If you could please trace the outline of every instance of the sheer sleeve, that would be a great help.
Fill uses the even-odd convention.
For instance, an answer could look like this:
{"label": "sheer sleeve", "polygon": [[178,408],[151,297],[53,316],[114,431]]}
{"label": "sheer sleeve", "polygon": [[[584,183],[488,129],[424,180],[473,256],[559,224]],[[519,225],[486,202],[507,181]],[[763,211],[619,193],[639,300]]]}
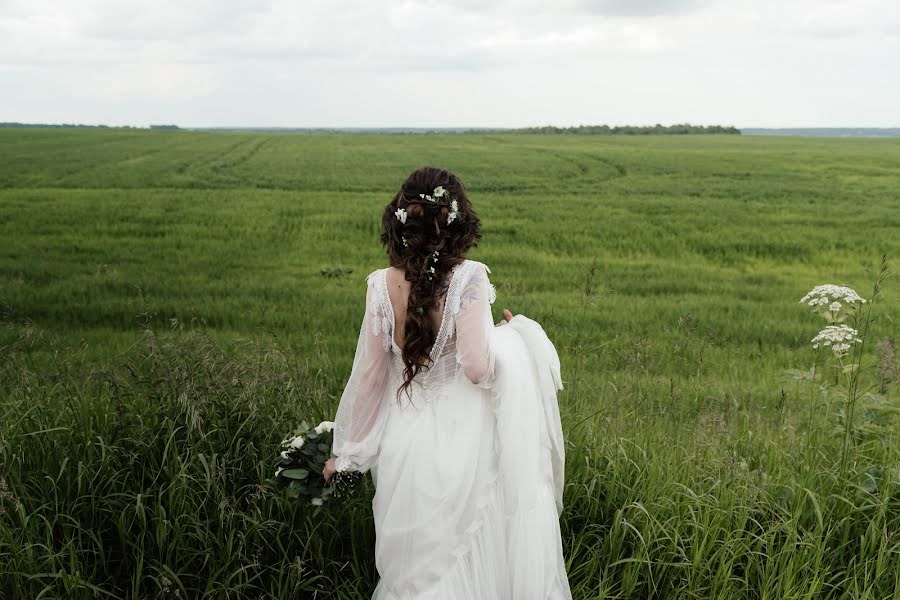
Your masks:
{"label": "sheer sleeve", "polygon": [[335,418],[332,452],[337,457],[336,466],[337,471],[353,470],[363,472],[370,469],[376,457],[387,415],[387,390],[389,381],[391,352],[390,339],[392,326],[385,312],[386,308],[380,298],[377,277],[380,273],[376,270],[367,277],[366,309],[360,331],[351,373],[341,397]]}
{"label": "sheer sleeve", "polygon": [[494,326],[491,310],[491,305],[495,298],[495,290],[487,275],[491,271],[482,263],[475,263],[473,272],[463,287],[460,294],[458,311],[456,315],[457,349],[457,359],[468,379],[473,383],[485,388],[491,387],[495,377],[495,355],[491,342]]}

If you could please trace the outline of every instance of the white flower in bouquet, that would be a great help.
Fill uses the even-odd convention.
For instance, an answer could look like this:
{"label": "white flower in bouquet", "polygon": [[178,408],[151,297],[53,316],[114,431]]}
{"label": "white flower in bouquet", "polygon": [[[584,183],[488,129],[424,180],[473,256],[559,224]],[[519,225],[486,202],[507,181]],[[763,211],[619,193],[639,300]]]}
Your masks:
{"label": "white flower in bouquet", "polygon": [[316,433],[320,434],[325,433],[331,433],[334,427],[334,422],[328,421],[323,421],[317,426],[315,428]]}
{"label": "white flower in bouquet", "polygon": [[845,355],[855,343],[861,343],[857,330],[845,325],[830,325],[821,331],[811,340],[813,348],[826,347],[830,347],[834,354],[839,357]]}
{"label": "white flower in bouquet", "polygon": [[308,500],[311,506],[321,506],[332,498],[344,499],[350,496],[357,489],[362,476],[359,472],[336,473],[330,482],[326,482],[321,474],[323,466],[331,456],[331,442],[330,437],[336,425],[333,421],[323,421],[313,428],[307,421],[302,421],[292,434],[282,441],[280,451],[275,460],[275,478],[281,486],[286,487],[291,498],[302,498],[304,503]]}

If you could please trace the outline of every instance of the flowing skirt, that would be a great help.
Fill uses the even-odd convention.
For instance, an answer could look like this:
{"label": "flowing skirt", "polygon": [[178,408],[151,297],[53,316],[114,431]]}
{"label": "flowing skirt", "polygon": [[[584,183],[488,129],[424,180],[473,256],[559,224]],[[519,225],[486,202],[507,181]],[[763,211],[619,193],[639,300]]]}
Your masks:
{"label": "flowing skirt", "polygon": [[411,401],[402,394],[400,403],[392,402],[377,460],[371,471],[377,488],[372,504],[376,533],[376,564],[380,577],[373,600],[572,600],[565,569],[558,518],[561,507],[562,452],[554,385],[548,366],[556,356],[539,326],[518,315],[495,341],[503,362],[496,382],[491,391],[472,384],[462,374],[438,388],[426,389],[414,382]]}
{"label": "flowing skirt", "polygon": [[508,587],[506,530],[495,440],[495,419],[489,391],[457,378],[438,389],[425,389],[414,382],[411,400],[402,394],[400,403],[392,403],[377,460],[372,472],[376,487],[373,509],[376,532],[376,563],[380,579],[373,598],[377,600],[417,600],[510,599]]}

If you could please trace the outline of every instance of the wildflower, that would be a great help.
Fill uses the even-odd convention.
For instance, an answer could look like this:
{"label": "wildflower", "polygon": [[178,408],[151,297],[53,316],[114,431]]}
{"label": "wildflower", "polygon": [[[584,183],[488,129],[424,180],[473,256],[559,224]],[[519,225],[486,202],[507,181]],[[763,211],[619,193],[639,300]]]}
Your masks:
{"label": "wildflower", "polygon": [[857,330],[845,325],[830,325],[821,331],[811,340],[813,348],[826,347],[830,347],[834,354],[838,357],[844,356],[854,344],[861,343]]}
{"label": "wildflower", "polygon": [[434,198],[439,198],[443,196],[446,192],[446,190],[441,186],[439,186],[434,189],[433,194]]}
{"label": "wildflower", "polygon": [[297,436],[291,441],[290,446],[291,448],[299,450],[303,447],[305,441],[302,436]]}
{"label": "wildflower", "polygon": [[803,297],[800,301],[808,306],[815,312],[831,322],[837,322],[842,320],[847,316],[845,309],[852,309],[859,305],[863,304],[867,301],[859,296],[856,291],[849,287],[828,284],[817,286]]}
{"label": "wildflower", "polygon": [[401,223],[404,224],[406,223],[407,215],[407,211],[403,208],[399,208],[394,214]]}
{"label": "wildflower", "polygon": [[311,504],[315,506],[321,506],[325,503],[321,497],[315,497],[310,500]]}

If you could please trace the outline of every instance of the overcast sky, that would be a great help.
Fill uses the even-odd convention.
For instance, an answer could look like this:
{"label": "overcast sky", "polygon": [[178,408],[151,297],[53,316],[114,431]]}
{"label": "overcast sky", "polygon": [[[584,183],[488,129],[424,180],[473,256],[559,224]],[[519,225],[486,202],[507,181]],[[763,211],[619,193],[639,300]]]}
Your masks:
{"label": "overcast sky", "polygon": [[734,125],[739,127],[842,126],[900,126],[900,0],[543,0],[539,1],[459,0],[454,2],[353,0],[0,0],[0,121],[127,124],[174,123],[184,126],[409,127],[689,123]]}

